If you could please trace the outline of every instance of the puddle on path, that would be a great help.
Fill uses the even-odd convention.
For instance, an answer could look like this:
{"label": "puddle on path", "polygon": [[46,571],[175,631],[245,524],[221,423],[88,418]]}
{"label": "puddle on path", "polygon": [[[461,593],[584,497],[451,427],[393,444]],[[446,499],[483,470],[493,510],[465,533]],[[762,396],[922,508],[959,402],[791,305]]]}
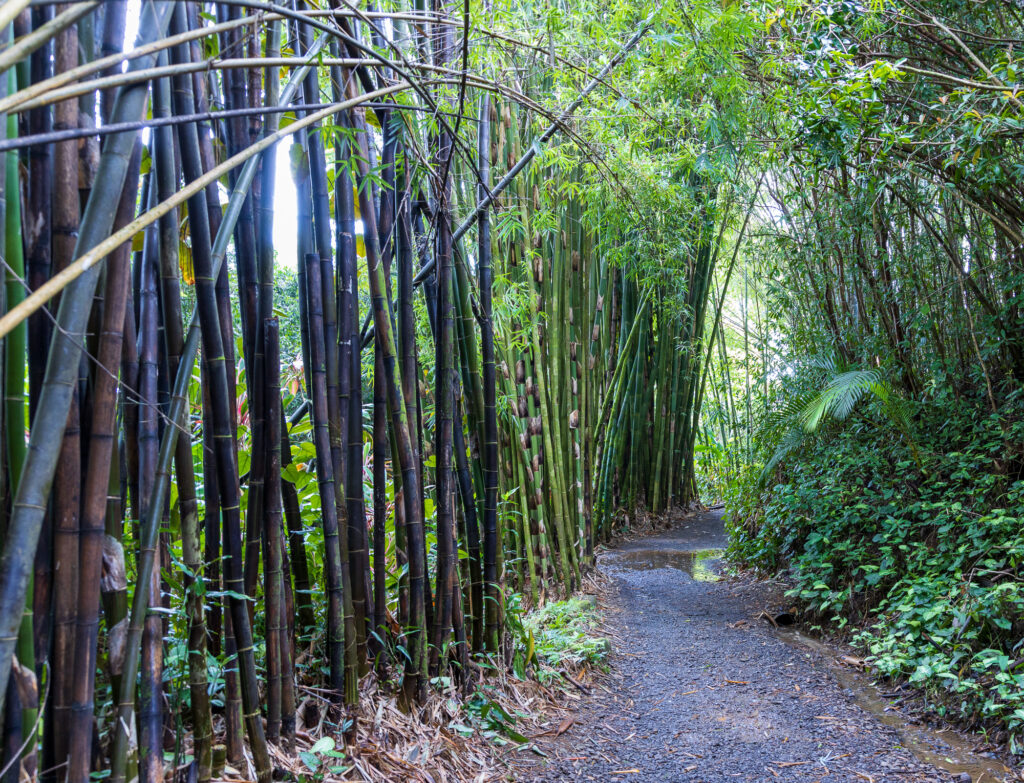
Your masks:
{"label": "puddle on path", "polygon": [[867,675],[855,669],[837,664],[832,651],[827,645],[798,631],[781,628],[776,631],[781,640],[792,646],[808,648],[820,654],[830,662],[831,669],[842,686],[850,691],[861,708],[875,716],[884,724],[896,730],[906,748],[922,761],[954,775],[969,774],[972,783],[1001,783],[1012,779],[1012,771],[997,760],[980,755],[974,751],[974,743],[953,731],[940,731],[909,723],[902,714],[889,708],[891,701],[872,683]]}
{"label": "puddle on path", "polygon": [[[813,650],[826,658],[841,685],[850,691],[861,708],[875,716],[884,724],[896,730],[906,748],[922,761],[950,773],[952,778],[967,773],[973,783],[1000,783],[1011,780],[1013,772],[998,760],[980,755],[974,751],[974,743],[953,731],[945,732],[910,724],[901,713],[888,709],[890,702],[865,674],[855,669],[838,664],[831,649],[820,641],[792,629],[780,628],[776,631],[780,639],[791,646]],[[718,572],[723,549],[706,549],[687,551],[660,549],[613,550],[602,557],[603,564],[611,568],[635,571],[658,569],[674,569],[685,573],[696,581],[711,582],[720,580]]]}
{"label": "puddle on path", "polygon": [[645,549],[641,550],[621,550],[606,554],[602,561],[606,566],[630,570],[673,569],[684,572],[696,581],[705,582],[719,581],[716,565],[724,550],[719,549],[706,549],[690,551],[665,550],[660,549]]}

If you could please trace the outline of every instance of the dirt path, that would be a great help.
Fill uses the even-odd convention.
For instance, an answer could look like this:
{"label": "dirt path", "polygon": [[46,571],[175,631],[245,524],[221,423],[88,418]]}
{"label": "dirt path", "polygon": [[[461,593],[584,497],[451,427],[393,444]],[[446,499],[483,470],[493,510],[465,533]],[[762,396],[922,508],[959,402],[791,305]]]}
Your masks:
{"label": "dirt path", "polygon": [[770,597],[764,584],[713,581],[717,561],[693,553],[726,545],[720,513],[710,513],[688,518],[672,530],[630,543],[601,557],[599,564],[613,585],[603,604],[610,633],[617,637],[611,661],[613,676],[607,692],[597,689],[574,716],[574,724],[563,736],[540,745],[549,758],[522,771],[521,780],[543,781],[594,780],[601,781],[845,781],[993,781],[999,779],[980,771],[937,770],[903,747],[907,737],[860,707],[852,692],[837,679],[833,656],[800,646],[757,617]]}

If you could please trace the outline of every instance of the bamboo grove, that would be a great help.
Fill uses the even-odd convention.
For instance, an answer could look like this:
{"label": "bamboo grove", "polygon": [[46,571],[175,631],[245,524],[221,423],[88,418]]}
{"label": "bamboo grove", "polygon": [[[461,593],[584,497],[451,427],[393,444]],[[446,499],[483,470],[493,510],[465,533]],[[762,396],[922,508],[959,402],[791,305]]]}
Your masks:
{"label": "bamboo grove", "polygon": [[764,35],[749,58],[748,81],[766,100],[769,164],[727,305],[714,341],[711,395],[702,418],[704,485],[725,502],[734,561],[789,575],[793,599],[817,622],[846,635],[861,650],[874,676],[919,688],[934,710],[1020,755],[1024,730],[1022,658],[1024,489],[1021,290],[1024,282],[1020,39],[1024,17],[1020,5],[937,0],[933,2],[781,4],[757,17]]}
{"label": "bamboo grove", "polygon": [[[576,65],[570,101],[550,84],[551,51],[488,28],[490,7],[387,7],[260,2],[6,1],[0,9],[4,267],[0,602],[0,692],[4,779],[156,781],[188,761],[190,779],[209,780],[224,761],[251,762],[259,781],[271,779],[270,744],[292,747],[301,684],[329,695],[335,733],[350,736],[367,676],[415,710],[443,676],[465,684],[481,670],[473,660],[506,661],[505,600],[517,590],[533,605],[578,587],[599,544],[638,506],[659,510],[695,500],[693,449],[706,378],[703,333],[718,250],[733,200],[707,176],[675,172],[694,196],[672,227],[676,261],[650,271],[629,251],[657,220],[636,213],[624,223],[613,184],[580,188],[609,170],[574,121],[574,111],[614,87],[609,76],[643,55],[652,23],[639,20],[592,65]],[[285,178],[296,193],[294,234],[283,239],[272,230]],[[278,285],[281,242],[296,254],[295,286]],[[289,147],[290,171],[275,164],[279,145]]]}
{"label": "bamboo grove", "polygon": [[[922,6],[801,8],[781,23],[778,11],[763,19],[769,33],[759,46],[760,55],[782,79],[748,72],[774,113],[768,129],[786,140],[773,150],[772,172],[761,187],[750,241],[744,248],[727,328],[715,334],[713,404],[704,409],[708,437],[726,449],[731,471],[739,472],[744,461],[757,462],[757,434],[770,455],[787,429],[773,420],[788,393],[808,393],[837,372],[873,368],[882,374],[906,402],[927,407],[949,397],[957,408],[982,410],[995,417],[1016,397],[1022,368],[1019,291],[1021,268],[1020,99],[1011,86],[1019,80],[1013,44],[1024,23],[1019,10],[949,1]],[[832,56],[830,47],[846,35],[849,51],[863,51],[862,58]]]}

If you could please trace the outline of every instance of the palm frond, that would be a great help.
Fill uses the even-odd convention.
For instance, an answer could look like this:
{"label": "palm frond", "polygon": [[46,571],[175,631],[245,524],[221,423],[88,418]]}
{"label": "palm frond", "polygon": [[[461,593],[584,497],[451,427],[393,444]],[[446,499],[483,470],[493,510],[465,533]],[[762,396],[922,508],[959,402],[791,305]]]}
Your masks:
{"label": "palm frond", "polygon": [[906,440],[916,462],[921,465],[920,456],[913,433],[910,404],[900,397],[879,369],[847,370],[833,356],[819,356],[811,359],[807,365],[827,372],[843,370],[829,378],[821,390],[806,390],[793,394],[776,409],[767,415],[761,431],[766,442],[779,442],[759,477],[759,483],[764,483],[776,467],[803,444],[806,437],[816,433],[828,419],[840,421],[847,419],[865,394],[874,397],[888,420]]}
{"label": "palm frond", "polygon": [[805,441],[805,432],[799,427],[791,427],[781,439],[772,456],[761,470],[757,482],[759,486],[763,486],[777,466],[790,455],[801,447]]}
{"label": "palm frond", "polygon": [[887,395],[885,380],[878,370],[855,370],[840,374],[832,379],[828,384],[799,415],[800,421],[806,432],[815,432],[826,418],[846,419],[866,392],[874,392],[881,391]]}

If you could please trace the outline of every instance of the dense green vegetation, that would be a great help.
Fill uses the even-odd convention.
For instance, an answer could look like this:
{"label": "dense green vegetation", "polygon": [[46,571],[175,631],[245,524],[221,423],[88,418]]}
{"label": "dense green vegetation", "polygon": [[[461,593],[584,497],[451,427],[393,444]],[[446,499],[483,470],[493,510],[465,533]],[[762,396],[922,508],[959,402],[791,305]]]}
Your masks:
{"label": "dense green vegetation", "polygon": [[[462,697],[469,722],[508,739],[513,720],[482,695],[487,672],[546,678],[559,665],[600,662],[606,648],[588,637],[593,617],[573,598],[600,545],[635,517],[720,499],[728,505],[734,561],[786,574],[815,622],[848,632],[879,672],[923,685],[941,709],[992,729],[1020,751],[1024,720],[1024,398],[1024,152],[1024,116],[1015,47],[1024,36],[1024,12],[1011,4],[690,0],[645,3],[446,3],[78,2],[7,1],[0,9],[0,113],[3,117],[3,443],[0,471],[0,705],[5,775],[86,781],[92,773],[155,782],[188,764],[200,783],[212,778],[215,744],[264,783],[273,775],[269,743],[293,748],[300,685],[325,695],[332,708],[317,729],[352,741],[376,699],[393,698],[413,713],[436,696]],[[306,766],[343,759],[331,738]],[[275,211],[295,215],[286,237],[273,235]],[[290,171],[277,167],[276,145],[289,145]]]}
{"label": "dense green vegetation", "polygon": [[743,249],[740,285],[733,283],[714,370],[719,389],[704,412],[707,496],[718,496],[728,505],[735,562],[789,575],[795,595],[818,624],[847,633],[877,671],[924,687],[940,712],[963,717],[1021,751],[1024,728],[1024,495],[1022,319],[1022,118],[1014,41],[1022,33],[1020,10],[999,4],[945,3],[782,6],[766,15],[765,63],[757,80],[770,105],[787,104],[772,123],[783,141],[772,148],[762,203]]}
{"label": "dense green vegetation", "polygon": [[847,631],[881,673],[929,687],[941,713],[959,714],[989,728],[1002,724],[1018,735],[1024,719],[1024,692],[1020,660],[1021,618],[1024,607],[1019,571],[1024,543],[1024,485],[995,466],[1005,452],[1005,433],[1019,439],[1024,430],[1019,408],[1008,405],[999,416],[977,418],[963,412],[931,409],[916,420],[931,433],[918,444],[927,469],[919,471],[909,449],[891,434],[880,411],[869,408],[843,429],[818,439],[793,457],[772,489],[759,492],[752,481],[738,489],[732,505],[732,556],[771,572],[787,566],[793,582],[792,594],[809,610],[813,623]]}

